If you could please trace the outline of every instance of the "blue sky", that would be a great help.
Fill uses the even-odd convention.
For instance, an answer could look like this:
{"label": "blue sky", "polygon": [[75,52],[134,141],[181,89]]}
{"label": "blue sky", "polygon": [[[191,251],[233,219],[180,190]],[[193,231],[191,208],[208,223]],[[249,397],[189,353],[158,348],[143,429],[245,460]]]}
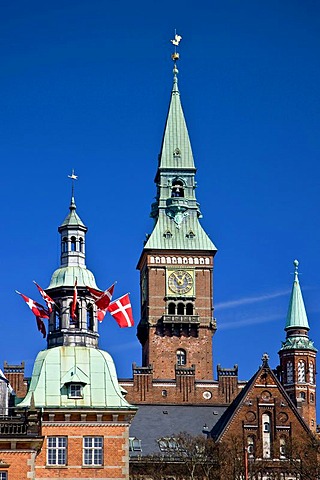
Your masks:
{"label": "blue sky", "polygon": [[[87,236],[87,263],[102,290],[117,280],[116,295],[131,292],[136,324],[139,320],[139,277],[135,269],[146,233],[151,231],[150,207],[155,193],[154,178],[172,83],[171,43],[175,28],[183,37],[180,50],[179,85],[197,168],[197,196],[204,216],[202,224],[218,248],[214,274],[217,332],[214,339],[214,363],[229,367],[238,363],[240,379],[248,379],[258,367],[263,353],[268,351],[272,367],[277,365],[291,286],[294,259],[299,258],[302,286],[311,327],[310,337],[320,346],[319,318],[320,314],[319,126],[320,44],[320,4],[315,1],[186,1],[182,3],[138,1],[109,2],[98,0],[17,1],[1,3],[0,28],[0,140],[1,268],[0,286],[1,314],[0,362],[18,363],[25,359],[29,375],[37,352],[47,345],[36,330],[34,317],[13,290],[18,290],[39,300],[32,279],[45,288],[59,262],[59,239],[57,228],[68,212],[71,186],[67,176],[74,167],[79,179],[76,185],[77,212],[89,228]],[[121,330],[109,316],[100,327],[100,347],[112,353],[120,377],[131,377],[131,362],[141,363],[141,352],[134,328]]]}

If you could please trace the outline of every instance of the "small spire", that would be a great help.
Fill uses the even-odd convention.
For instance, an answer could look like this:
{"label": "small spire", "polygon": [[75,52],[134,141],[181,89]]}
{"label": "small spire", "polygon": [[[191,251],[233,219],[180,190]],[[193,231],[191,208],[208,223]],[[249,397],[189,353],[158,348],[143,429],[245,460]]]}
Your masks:
{"label": "small spire", "polygon": [[292,288],[290,300],[288,310],[286,323],[285,330],[292,328],[303,328],[309,331],[309,325],[302,294],[298,278],[299,274],[298,269],[299,261],[295,259],[293,263],[295,268],[294,273],[294,280]]}
{"label": "small spire", "polygon": [[179,53],[177,52],[177,48],[182,38],[182,36],[177,34],[175,28],[175,36],[173,40],[171,40],[171,42],[174,46],[174,52],[171,56],[172,59],[174,63],[173,73],[174,75],[174,82],[173,91],[178,91],[178,87],[177,86],[178,80],[177,76],[179,72],[177,66],[177,62],[179,59]]}
{"label": "small spire", "polygon": [[72,171],[71,175],[68,175],[68,179],[69,177],[72,181],[72,190],[71,199],[70,208],[69,206],[70,211],[75,210],[76,210],[76,207],[74,195],[74,181],[78,179],[78,176],[74,174],[74,169],[72,169]]}

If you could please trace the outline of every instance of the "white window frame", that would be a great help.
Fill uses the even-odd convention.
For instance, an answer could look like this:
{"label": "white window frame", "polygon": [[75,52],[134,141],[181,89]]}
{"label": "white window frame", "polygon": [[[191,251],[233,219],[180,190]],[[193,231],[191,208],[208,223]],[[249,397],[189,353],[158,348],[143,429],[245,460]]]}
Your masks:
{"label": "white window frame", "polygon": [[0,480],[8,480],[8,472],[6,471],[0,471]]}
{"label": "white window frame", "polygon": [[67,436],[58,436],[54,437],[50,436],[47,439],[47,465],[64,466],[67,464]]}
{"label": "white window frame", "polygon": [[104,444],[103,440],[104,440],[102,436],[83,436],[83,466],[103,466],[103,448]]}
{"label": "white window frame", "polygon": [[[83,397],[83,385],[79,383],[70,383],[68,389],[68,398],[73,399],[82,399]],[[76,393],[79,392],[79,394]]]}

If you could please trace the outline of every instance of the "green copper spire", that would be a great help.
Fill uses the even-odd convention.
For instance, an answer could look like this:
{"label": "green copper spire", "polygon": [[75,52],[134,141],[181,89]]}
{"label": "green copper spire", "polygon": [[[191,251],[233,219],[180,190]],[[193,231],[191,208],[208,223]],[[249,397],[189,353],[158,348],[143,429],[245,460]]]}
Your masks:
{"label": "green copper spire", "polygon": [[293,261],[295,269],[294,274],[294,280],[290,299],[285,328],[287,335],[286,341],[282,343],[282,347],[281,350],[302,349],[306,349],[316,351],[312,341],[309,339],[308,334],[309,329],[310,329],[305,307],[298,276],[298,267],[299,263],[297,259]]}
{"label": "green copper spire", "polygon": [[155,221],[154,229],[145,244],[145,249],[181,249],[216,251],[216,248],[200,224],[201,212],[195,195],[196,183],[195,178],[196,170],[188,131],[182,107],[178,85],[178,75],[177,62],[179,58],[176,48],[182,37],[176,34],[172,42],[175,46],[175,52],[171,55],[174,63],[173,74],[173,84],[167,117],[159,156],[158,169],[155,179],[157,190],[156,200],[152,206],[151,216]]}
{"label": "green copper spire", "polygon": [[294,260],[294,265],[295,269],[294,274],[294,280],[291,295],[287,316],[285,330],[292,328],[301,328],[309,330],[309,325],[304,303],[298,276],[299,276],[298,269],[299,264],[298,260]]}

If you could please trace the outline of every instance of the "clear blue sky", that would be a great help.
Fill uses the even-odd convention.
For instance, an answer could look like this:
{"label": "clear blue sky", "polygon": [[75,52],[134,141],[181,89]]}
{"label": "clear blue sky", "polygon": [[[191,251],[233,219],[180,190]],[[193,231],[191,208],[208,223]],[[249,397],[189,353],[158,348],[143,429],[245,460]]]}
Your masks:
{"label": "clear blue sky", "polygon": [[[291,286],[294,257],[300,260],[301,281],[311,328],[310,336],[320,348],[320,228],[319,207],[320,101],[320,4],[316,1],[197,1],[174,2],[79,0],[18,1],[1,3],[0,28],[0,138],[1,270],[0,285],[1,313],[0,363],[26,361],[28,375],[38,351],[47,345],[36,329],[34,317],[14,291],[18,290],[39,300],[32,279],[47,287],[52,273],[59,263],[59,239],[57,228],[67,214],[71,187],[67,177],[73,167],[79,177],[76,187],[77,211],[90,230],[87,235],[87,263],[102,290],[117,280],[116,295],[131,292],[136,324],[139,320],[139,277],[135,269],[146,235],[153,228],[149,213],[155,192],[154,178],[172,83],[171,39],[175,28],[182,35],[179,85],[197,167],[197,195],[204,216],[202,224],[218,248],[214,272],[217,331],[214,341],[214,363],[227,367],[239,364],[240,379],[248,379],[256,370],[265,351],[269,353],[272,367],[277,365]],[[109,316],[100,327],[100,347],[112,353],[120,377],[131,376],[131,362],[141,363],[140,347],[133,328],[121,330]]]}

